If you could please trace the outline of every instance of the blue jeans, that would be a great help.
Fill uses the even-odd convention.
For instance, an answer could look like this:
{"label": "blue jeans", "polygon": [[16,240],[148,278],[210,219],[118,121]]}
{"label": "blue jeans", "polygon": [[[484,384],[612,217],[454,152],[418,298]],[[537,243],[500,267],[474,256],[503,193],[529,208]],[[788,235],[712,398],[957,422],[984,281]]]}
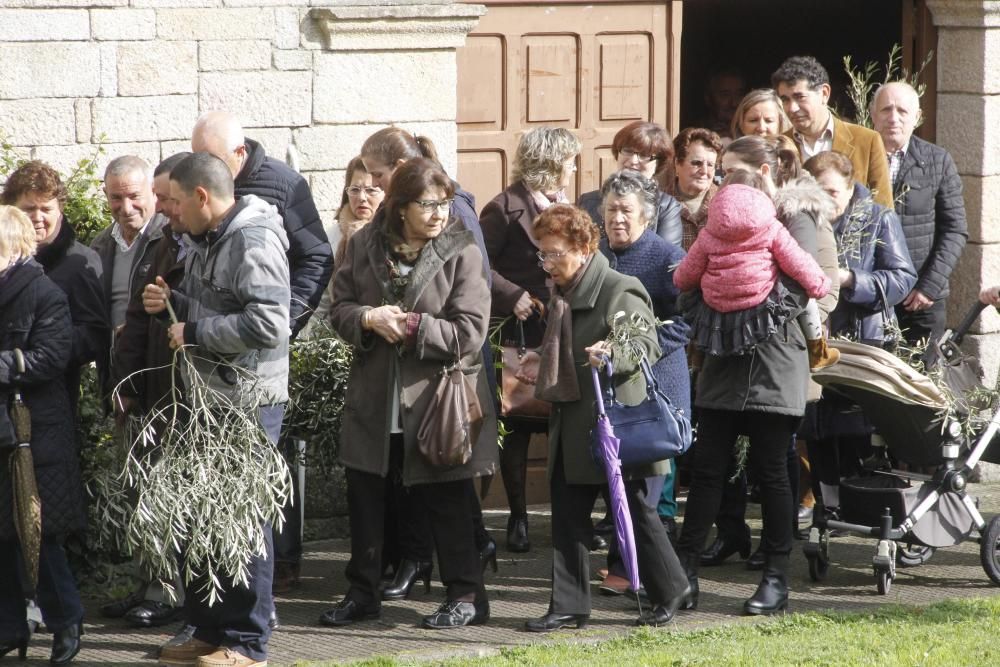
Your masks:
{"label": "blue jeans", "polygon": [[[77,587],[60,539],[56,537],[43,537],[40,547],[38,583],[36,597],[45,623],[51,631],[58,632],[82,622],[84,611]],[[25,596],[18,573],[23,567],[20,543],[15,540],[0,541],[0,572],[5,573],[0,578],[0,642],[27,636]]]}
{"label": "blue jeans", "polygon": [[[272,593],[273,567],[273,552],[272,533],[269,525],[264,525],[263,531],[266,547],[266,558],[254,557],[249,564],[249,586],[237,585],[232,582],[224,582],[221,600],[211,607],[203,602],[202,581],[192,582],[185,600],[185,609],[188,622],[197,627],[193,637],[213,645],[235,650],[255,660],[261,661],[266,659],[270,631],[268,619],[274,606]],[[261,406],[259,415],[261,424],[271,442],[276,443],[279,437],[285,405]]]}

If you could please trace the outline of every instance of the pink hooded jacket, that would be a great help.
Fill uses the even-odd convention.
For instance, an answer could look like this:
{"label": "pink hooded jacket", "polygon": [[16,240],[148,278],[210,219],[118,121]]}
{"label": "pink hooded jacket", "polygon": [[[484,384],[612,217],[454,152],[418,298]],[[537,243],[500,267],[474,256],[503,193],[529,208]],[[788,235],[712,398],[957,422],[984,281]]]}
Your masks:
{"label": "pink hooded jacket", "polygon": [[774,205],[766,194],[749,186],[734,184],[721,189],[710,204],[707,223],[674,273],[674,283],[679,290],[685,291],[701,287],[703,301],[718,312],[730,312],[752,308],[762,303],[774,287],[778,278],[779,269],[800,284],[811,298],[821,298],[830,289],[830,280],[809,253],[802,249],[777,218]]}

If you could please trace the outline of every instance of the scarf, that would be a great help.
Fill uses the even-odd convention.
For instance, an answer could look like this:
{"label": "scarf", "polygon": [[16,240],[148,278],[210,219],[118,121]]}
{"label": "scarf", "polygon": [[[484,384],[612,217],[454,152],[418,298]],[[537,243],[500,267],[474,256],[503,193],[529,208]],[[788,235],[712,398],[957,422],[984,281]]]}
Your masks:
{"label": "scarf", "polygon": [[572,314],[569,301],[590,265],[594,255],[590,255],[566,289],[557,288],[553,289],[547,311],[547,323],[542,342],[540,353],[541,357],[535,392],[537,398],[552,402],[573,402],[581,398],[573,356]]}

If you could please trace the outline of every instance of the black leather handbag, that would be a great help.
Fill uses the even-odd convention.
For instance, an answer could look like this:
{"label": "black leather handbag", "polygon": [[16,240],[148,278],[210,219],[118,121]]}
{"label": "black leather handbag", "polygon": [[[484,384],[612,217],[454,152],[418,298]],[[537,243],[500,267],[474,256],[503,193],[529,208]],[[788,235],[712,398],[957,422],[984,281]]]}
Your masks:
{"label": "black leather handbag", "polygon": [[[675,407],[667,396],[660,390],[651,370],[648,360],[644,357],[639,364],[647,384],[647,397],[636,406],[627,406],[617,401],[611,376],[613,372],[610,361],[605,366],[608,381],[602,383],[595,368],[595,406],[599,415],[606,415],[619,442],[619,457],[623,468],[636,467],[680,456],[688,450],[692,442],[692,429],[690,420],[683,410]],[[592,454],[599,465],[604,466],[604,446],[594,429],[591,433]]]}

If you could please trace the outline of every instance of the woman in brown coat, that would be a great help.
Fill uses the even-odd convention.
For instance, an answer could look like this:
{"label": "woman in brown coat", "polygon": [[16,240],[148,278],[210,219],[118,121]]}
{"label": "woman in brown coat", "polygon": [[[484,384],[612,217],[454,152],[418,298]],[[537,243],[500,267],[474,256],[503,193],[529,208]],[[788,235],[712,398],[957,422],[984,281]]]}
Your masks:
{"label": "woman in brown coat", "polygon": [[[435,162],[420,157],[405,163],[394,172],[385,205],[385,214],[352,237],[345,259],[336,272],[330,318],[335,331],[355,348],[341,430],[341,459],[346,468],[351,535],[351,558],[346,572],[350,588],[345,598],[320,618],[325,625],[342,625],[379,616],[381,599],[378,587],[382,571],[384,504],[391,478],[400,476],[427,514],[448,598],[435,613],[422,619],[424,627],[445,628],[487,622],[489,611],[473,530],[469,486],[475,476],[493,473],[496,460],[496,427],[485,374],[478,373],[489,319],[489,292],[480,254],[470,233],[454,221],[449,211],[454,192],[453,183]],[[416,433],[433,396],[442,368],[461,350],[463,367],[477,373],[478,398],[486,416],[469,463],[444,470],[432,466],[418,451]]]}
{"label": "woman in brown coat", "polygon": [[[480,221],[492,271],[492,315],[501,318],[509,318],[501,333],[502,345],[515,346],[521,343],[518,325],[523,327],[523,341],[528,349],[540,344],[543,327],[539,305],[546,303],[549,297],[550,281],[537,259],[538,244],[531,230],[532,223],[541,212],[554,203],[568,201],[565,192],[576,170],[575,161],[581,147],[580,141],[568,129],[541,127],[524,134],[518,145],[512,177],[514,183],[489,202],[481,212]],[[508,430],[501,452],[501,472],[510,510],[507,526],[507,549],[514,552],[526,552],[530,550],[525,489],[528,444],[532,433],[546,431],[546,422],[509,415],[503,419]]]}

